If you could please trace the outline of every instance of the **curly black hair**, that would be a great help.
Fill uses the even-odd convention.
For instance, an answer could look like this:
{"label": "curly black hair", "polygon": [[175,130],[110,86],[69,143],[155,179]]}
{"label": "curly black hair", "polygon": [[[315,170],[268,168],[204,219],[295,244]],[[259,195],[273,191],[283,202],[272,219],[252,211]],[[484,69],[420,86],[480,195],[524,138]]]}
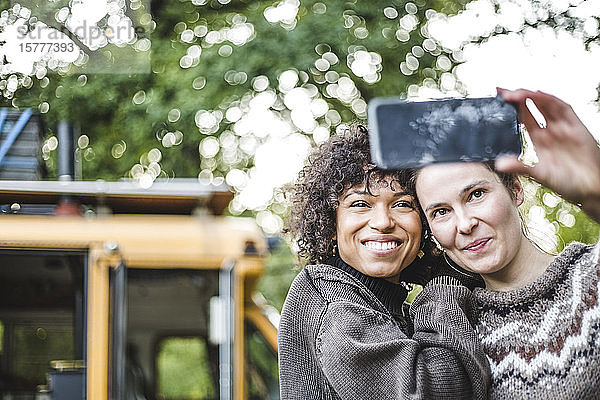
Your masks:
{"label": "curly black hair", "polygon": [[[415,172],[411,170],[382,170],[372,165],[369,147],[368,131],[365,126],[356,124],[336,135],[316,149],[308,158],[307,164],[301,171],[295,184],[288,188],[288,192],[291,196],[291,210],[283,230],[298,246],[298,256],[305,259],[310,264],[324,263],[334,255],[335,243],[333,239],[336,232],[336,211],[339,197],[349,188],[363,183],[368,191],[378,184],[388,182],[393,191],[398,183],[398,190],[407,190],[416,199],[411,179]],[[404,270],[401,279],[406,282],[422,283],[430,273],[424,257],[414,262]],[[422,239],[423,246],[428,247],[430,242]]]}

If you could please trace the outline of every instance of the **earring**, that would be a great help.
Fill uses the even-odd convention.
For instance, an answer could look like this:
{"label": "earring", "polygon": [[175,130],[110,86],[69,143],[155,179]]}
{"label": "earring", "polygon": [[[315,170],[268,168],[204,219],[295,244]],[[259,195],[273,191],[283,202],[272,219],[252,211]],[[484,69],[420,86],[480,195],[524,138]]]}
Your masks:
{"label": "earring", "polygon": [[420,260],[421,259],[423,258],[425,254],[423,250],[425,246],[425,244],[430,238],[430,233],[428,229],[426,229],[423,231],[423,235],[418,253],[417,252],[417,256]]}
{"label": "earring", "polygon": [[333,242],[332,251],[333,256],[337,255],[337,241],[334,240]]}
{"label": "earring", "polygon": [[471,278],[475,278],[479,276],[475,273],[464,271],[455,267],[449,260],[445,251],[443,251],[442,254],[445,261],[448,266],[453,270],[458,273]]}

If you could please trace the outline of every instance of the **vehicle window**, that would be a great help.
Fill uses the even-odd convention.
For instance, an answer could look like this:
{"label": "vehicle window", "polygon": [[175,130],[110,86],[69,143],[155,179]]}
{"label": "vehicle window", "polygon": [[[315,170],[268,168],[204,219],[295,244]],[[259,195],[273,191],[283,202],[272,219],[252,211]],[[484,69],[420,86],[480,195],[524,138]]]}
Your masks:
{"label": "vehicle window", "polygon": [[216,399],[216,384],[211,375],[207,344],[205,339],[198,337],[172,337],[161,340],[158,351],[157,360],[158,394],[157,399],[182,399],[193,400]]}
{"label": "vehicle window", "polygon": [[141,394],[148,400],[162,399],[167,400],[199,400],[219,398],[219,369],[218,346],[208,342],[209,328],[209,304],[212,297],[218,294],[219,285],[218,270],[144,269],[128,268],[127,273],[127,330],[126,339],[127,353],[125,386],[129,392]]}
{"label": "vehicle window", "polygon": [[245,341],[246,363],[246,382],[249,400],[272,400],[279,399],[278,366],[276,353],[256,328],[251,323],[245,323],[246,334]]}
{"label": "vehicle window", "polygon": [[38,385],[48,385],[48,373],[61,373],[52,369],[51,362],[61,360],[82,362],[84,353],[84,278],[85,256],[80,253],[53,251],[32,251],[0,250],[0,342],[0,398],[34,398]]}
{"label": "vehicle window", "polygon": [[14,354],[19,356],[14,358],[13,369],[12,368],[15,379],[26,380],[31,380],[37,382],[44,382],[50,365],[50,361],[57,360],[74,359],[74,348],[73,331],[71,327],[65,326],[58,326],[50,324],[38,324],[30,325],[14,325]]}

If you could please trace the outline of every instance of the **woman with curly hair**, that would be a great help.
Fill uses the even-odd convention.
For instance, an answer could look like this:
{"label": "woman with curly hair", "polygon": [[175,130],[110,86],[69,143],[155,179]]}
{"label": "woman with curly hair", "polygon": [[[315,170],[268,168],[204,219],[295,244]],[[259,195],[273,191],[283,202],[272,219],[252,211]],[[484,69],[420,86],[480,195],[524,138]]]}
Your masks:
{"label": "woman with curly hair", "polygon": [[[414,190],[410,185],[411,170],[383,171],[371,165],[367,130],[362,126],[356,126],[324,144],[311,156],[292,189],[292,210],[285,230],[296,243],[299,255],[309,263],[293,282],[282,311],[279,333],[280,386],[282,399],[371,399],[444,398],[461,399],[486,398],[489,384],[489,366],[473,328],[474,310],[471,291],[454,276],[440,275],[432,278],[407,311],[404,302],[408,293],[402,282],[424,283],[428,278],[430,264],[435,261],[423,244],[427,243]],[[470,287],[474,282],[463,281]]]}

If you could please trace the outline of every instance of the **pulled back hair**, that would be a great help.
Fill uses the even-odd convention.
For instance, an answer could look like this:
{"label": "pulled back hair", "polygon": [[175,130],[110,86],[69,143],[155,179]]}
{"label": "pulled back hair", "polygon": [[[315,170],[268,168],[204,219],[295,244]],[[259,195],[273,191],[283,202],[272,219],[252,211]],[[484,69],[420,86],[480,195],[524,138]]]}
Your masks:
{"label": "pulled back hair", "polygon": [[514,201],[515,197],[515,192],[514,192],[516,185],[516,181],[519,179],[517,174],[513,173],[500,172],[496,170],[494,161],[487,161],[482,163],[490,170],[497,175],[500,181],[507,190]]}
{"label": "pulled back hair", "polygon": [[[348,188],[364,184],[368,193],[374,187],[387,182],[392,190],[400,190],[407,191],[416,199],[411,181],[414,172],[410,170],[384,171],[371,164],[371,160],[367,128],[361,125],[353,125],[340,134],[334,136],[315,150],[308,158],[307,163],[301,171],[295,184],[288,188],[287,192],[291,197],[291,210],[283,230],[297,245],[299,257],[304,259],[310,264],[324,263],[334,255],[335,245],[333,238],[336,232],[336,212],[340,197]],[[413,262],[402,274],[401,279],[407,282],[422,283],[428,275],[428,269],[419,262]],[[425,262],[425,258],[418,260]]]}

